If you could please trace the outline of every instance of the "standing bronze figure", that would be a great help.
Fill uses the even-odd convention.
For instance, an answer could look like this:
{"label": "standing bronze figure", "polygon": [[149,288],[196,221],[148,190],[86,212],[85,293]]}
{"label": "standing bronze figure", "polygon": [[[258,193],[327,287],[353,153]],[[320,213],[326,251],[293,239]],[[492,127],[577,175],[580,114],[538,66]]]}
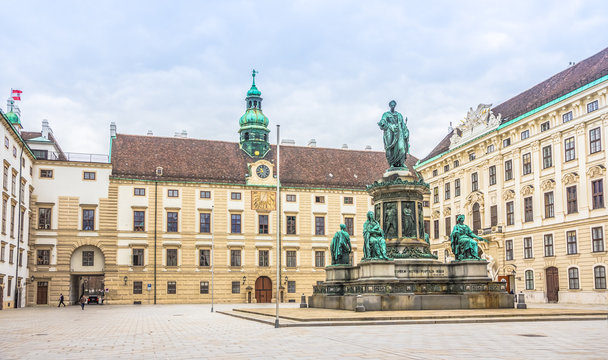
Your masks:
{"label": "standing bronze figure", "polygon": [[337,232],[335,234],[330,245],[331,256],[332,258],[331,265],[348,265],[350,261],[351,246],[349,234],[346,230],[345,224],[340,224],[340,230]]}
{"label": "standing bronze figure", "polygon": [[396,101],[392,100],[389,104],[390,110],[384,113],[378,125],[384,132],[383,136],[385,152],[387,160],[391,169],[407,169],[405,163],[409,150],[409,131],[406,126],[407,118],[404,120],[403,116],[398,112],[395,111]]}

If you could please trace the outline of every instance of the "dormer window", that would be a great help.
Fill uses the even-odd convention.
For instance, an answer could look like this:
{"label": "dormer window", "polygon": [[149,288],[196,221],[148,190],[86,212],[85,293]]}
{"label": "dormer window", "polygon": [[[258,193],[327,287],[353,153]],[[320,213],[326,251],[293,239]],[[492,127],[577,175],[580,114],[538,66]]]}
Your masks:
{"label": "dormer window", "polygon": [[472,161],[476,159],[476,156],[474,152],[470,153],[469,154],[469,161]]}

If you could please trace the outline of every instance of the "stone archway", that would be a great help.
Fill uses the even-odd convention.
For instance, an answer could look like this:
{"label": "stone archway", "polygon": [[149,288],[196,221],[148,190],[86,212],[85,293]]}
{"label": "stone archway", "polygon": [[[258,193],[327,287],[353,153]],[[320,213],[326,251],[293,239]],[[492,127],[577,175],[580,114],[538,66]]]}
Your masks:
{"label": "stone archway", "polygon": [[70,303],[76,304],[81,296],[97,295],[100,299],[104,297],[105,281],[104,275],[105,265],[105,258],[104,254],[100,248],[94,245],[85,245],[77,246],[73,251],[70,260]]}

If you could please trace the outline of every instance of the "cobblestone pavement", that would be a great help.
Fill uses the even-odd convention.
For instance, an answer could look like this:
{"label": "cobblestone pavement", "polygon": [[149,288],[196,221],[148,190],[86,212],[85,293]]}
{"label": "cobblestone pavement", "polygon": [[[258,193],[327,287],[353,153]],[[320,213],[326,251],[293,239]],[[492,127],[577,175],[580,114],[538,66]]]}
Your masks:
{"label": "cobblestone pavement", "polygon": [[[30,308],[0,311],[0,359],[196,359],[209,358],[232,359],[264,358],[331,359],[335,358],[394,359],[450,359],[454,358],[507,359],[608,359],[608,321],[570,321],[473,324],[440,324],[417,325],[314,327],[276,329],[268,325],[210,312],[210,305],[175,305],[107,306],[89,305],[81,312],[79,305],[63,308]],[[243,308],[248,305],[216,305],[217,310],[229,310],[235,307]]]}

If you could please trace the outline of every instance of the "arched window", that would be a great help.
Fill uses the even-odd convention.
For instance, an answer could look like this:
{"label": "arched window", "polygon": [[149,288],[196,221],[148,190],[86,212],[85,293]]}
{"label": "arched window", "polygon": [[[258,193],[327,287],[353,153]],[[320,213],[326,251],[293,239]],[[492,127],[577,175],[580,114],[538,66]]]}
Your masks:
{"label": "arched window", "polygon": [[267,134],[263,134],[265,135],[263,136],[265,143],[267,140]]}
{"label": "arched window", "polygon": [[254,107],[257,108],[257,101],[254,101]]}
{"label": "arched window", "polygon": [[533,290],[534,288],[534,274],[532,270],[526,270],[525,273],[525,286],[526,290]]}
{"label": "arched window", "polygon": [[481,227],[481,222],[480,207],[479,203],[475,203],[473,206],[473,231],[476,235]]}
{"label": "arched window", "polygon": [[252,107],[252,103],[250,100],[248,106],[250,108]]}
{"label": "arched window", "polygon": [[568,271],[569,289],[579,289],[579,269],[574,267],[568,269]]}
{"label": "arched window", "polygon": [[606,270],[605,266],[599,265],[594,268],[595,289],[606,289]]}
{"label": "arched window", "polygon": [[448,249],[444,250],[444,259],[447,261],[449,258],[450,254],[448,250],[446,250]]}
{"label": "arched window", "polygon": [[249,134],[250,133],[246,132],[244,138],[245,140],[249,140]]}

